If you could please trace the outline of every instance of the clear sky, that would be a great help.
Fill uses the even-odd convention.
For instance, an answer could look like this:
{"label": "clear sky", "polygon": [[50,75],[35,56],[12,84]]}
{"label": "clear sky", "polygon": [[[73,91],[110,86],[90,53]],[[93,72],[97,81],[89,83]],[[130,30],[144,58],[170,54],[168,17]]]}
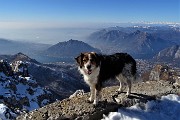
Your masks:
{"label": "clear sky", "polygon": [[[90,27],[103,24],[119,23],[136,22],[146,21],[151,22],[180,22],[180,0],[0,0],[0,30],[6,29],[33,28],[52,28],[83,27]],[[0,33],[0,39],[1,37],[1,31]]]}

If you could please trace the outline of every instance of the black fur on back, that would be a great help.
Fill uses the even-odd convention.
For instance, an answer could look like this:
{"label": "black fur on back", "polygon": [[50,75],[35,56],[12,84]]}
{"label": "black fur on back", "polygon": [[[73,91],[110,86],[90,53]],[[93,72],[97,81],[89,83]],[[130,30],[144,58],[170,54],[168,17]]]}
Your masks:
{"label": "black fur on back", "polygon": [[109,55],[104,55],[98,54],[98,56],[100,60],[100,73],[98,79],[98,83],[96,87],[97,89],[101,89],[102,83],[104,81],[108,79],[113,78],[119,74],[122,73],[123,69],[125,66],[125,64],[129,64],[130,63],[132,65],[130,69],[130,75],[131,73],[132,77],[135,77],[136,71],[136,62],[129,54],[125,53],[115,53],[117,54]]}

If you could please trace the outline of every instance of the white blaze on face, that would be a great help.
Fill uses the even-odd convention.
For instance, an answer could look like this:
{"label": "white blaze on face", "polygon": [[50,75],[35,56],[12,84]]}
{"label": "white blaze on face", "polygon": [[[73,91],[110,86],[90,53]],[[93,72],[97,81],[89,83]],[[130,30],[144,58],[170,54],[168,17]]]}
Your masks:
{"label": "white blaze on face", "polygon": [[[92,66],[91,61],[92,59],[91,54],[88,54],[88,61],[84,64],[85,70],[85,71],[89,76],[92,72]],[[88,69],[88,67],[89,67],[89,68]]]}
{"label": "white blaze on face", "polygon": [[87,63],[84,64],[86,70],[88,70],[88,66],[90,65],[91,67],[91,58],[92,60],[91,54],[88,54],[88,59]]}
{"label": "white blaze on face", "polygon": [[93,55],[94,54],[91,53],[87,54],[86,58],[87,60],[84,64],[84,71],[85,73],[90,75],[93,71],[94,73],[94,71],[96,68],[96,62],[93,57]]}

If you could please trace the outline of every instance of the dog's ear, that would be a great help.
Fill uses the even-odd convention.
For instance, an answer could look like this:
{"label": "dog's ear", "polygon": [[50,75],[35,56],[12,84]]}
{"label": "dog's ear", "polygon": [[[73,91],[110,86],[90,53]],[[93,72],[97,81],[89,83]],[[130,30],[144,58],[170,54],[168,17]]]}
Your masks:
{"label": "dog's ear", "polygon": [[93,54],[94,54],[96,62],[96,66],[99,66],[100,64],[100,55],[94,52],[90,52]]}
{"label": "dog's ear", "polygon": [[82,52],[80,55],[75,58],[76,61],[79,65],[81,69],[83,65],[82,64],[84,54]]}

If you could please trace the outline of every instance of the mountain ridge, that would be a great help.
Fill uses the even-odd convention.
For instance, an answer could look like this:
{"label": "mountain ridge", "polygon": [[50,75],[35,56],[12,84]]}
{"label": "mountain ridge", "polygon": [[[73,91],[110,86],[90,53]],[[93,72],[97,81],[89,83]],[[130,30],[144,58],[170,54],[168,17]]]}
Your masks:
{"label": "mountain ridge", "polygon": [[4,59],[8,61],[8,62],[21,61],[26,62],[30,62],[38,64],[41,64],[39,62],[34,59],[30,58],[29,56],[24,54],[21,52],[18,53],[13,55],[0,55],[0,59]]}
{"label": "mountain ridge", "polygon": [[39,54],[39,56],[45,57],[47,58],[51,58],[58,59],[54,61],[69,61],[74,62],[74,57],[75,57],[81,53],[81,52],[85,52],[92,51],[99,52],[101,51],[97,49],[82,41],[70,39],[70,40],[62,42],[60,42],[50,47]]}
{"label": "mountain ridge", "polygon": [[35,43],[20,41],[16,41],[7,39],[0,38],[0,54],[3,55],[3,54],[10,55],[15,54],[19,52],[22,52],[28,55],[32,56],[40,52],[41,51],[42,51],[49,47],[51,45],[47,44]]}
{"label": "mountain ridge", "polygon": [[180,45],[174,45],[170,47],[168,47],[160,51],[159,52],[158,54],[153,57],[153,60],[160,62],[167,62],[178,65],[179,67],[180,65]]}
{"label": "mountain ridge", "polygon": [[111,54],[117,52],[127,52],[131,54],[135,57],[138,58],[138,57],[143,58],[150,58],[152,57],[158,52],[164,48],[168,47],[174,44],[176,44],[175,43],[161,39],[161,38],[156,37],[155,38],[153,34],[137,30],[133,32],[127,33],[117,30],[108,30],[104,29],[102,30],[101,30],[91,34],[89,37],[87,42],[91,45],[102,50],[102,52],[109,54]]}

